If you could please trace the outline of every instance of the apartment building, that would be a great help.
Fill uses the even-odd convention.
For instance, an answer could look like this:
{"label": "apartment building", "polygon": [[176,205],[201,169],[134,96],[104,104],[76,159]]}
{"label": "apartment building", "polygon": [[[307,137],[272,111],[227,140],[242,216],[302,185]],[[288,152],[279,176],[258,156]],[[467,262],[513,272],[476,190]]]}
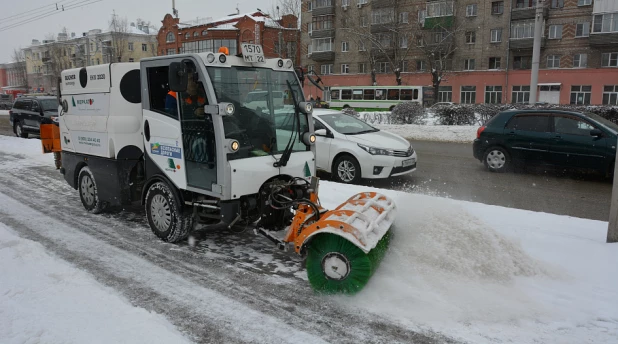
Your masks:
{"label": "apartment building", "polygon": [[278,21],[260,11],[243,14],[239,13],[214,20],[210,18],[198,19],[192,22],[181,22],[179,18],[166,14],[162,22],[163,24],[158,33],[157,38],[159,45],[158,55],[170,55],[180,53],[218,52],[220,47],[227,47],[230,54],[234,55],[240,52],[240,46],[242,42],[259,44],[263,46],[266,57],[279,57],[292,59],[297,66],[300,62],[300,54],[298,47],[300,34],[297,17],[293,15],[283,15]]}
{"label": "apartment building", "polygon": [[[423,44],[432,44],[432,35],[439,37],[452,36],[452,48],[448,54],[445,66],[446,71],[437,94],[437,100],[461,103],[520,103],[529,101],[536,0],[329,0],[303,1],[301,21],[302,66],[321,74],[325,86],[373,85],[397,85],[393,67],[400,69],[402,85],[432,86],[432,80],[426,51],[422,48]],[[538,101],[566,104],[605,104],[618,105],[618,0],[544,0],[543,5],[543,18]],[[312,86],[306,86],[309,94],[315,95],[318,91]],[[374,49],[378,45],[387,45],[391,49]],[[397,56],[395,65],[388,55]],[[323,98],[328,100],[328,92],[324,92]]]}
{"label": "apartment building", "polygon": [[145,57],[157,56],[157,46],[156,36],[149,32],[149,28],[138,23],[127,23],[116,27],[111,27],[107,30],[93,29],[78,35],[74,33],[69,34],[65,32],[59,33],[55,39],[42,40],[33,39],[30,46],[22,50],[25,58],[29,92],[56,93],[57,80],[62,70],[66,69],[113,62],[135,62]]}

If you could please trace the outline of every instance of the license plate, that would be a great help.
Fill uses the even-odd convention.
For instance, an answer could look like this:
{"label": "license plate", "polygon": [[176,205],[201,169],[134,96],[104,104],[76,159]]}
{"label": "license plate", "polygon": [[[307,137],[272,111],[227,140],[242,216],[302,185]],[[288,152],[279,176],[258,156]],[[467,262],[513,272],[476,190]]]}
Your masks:
{"label": "license plate", "polygon": [[402,163],[403,167],[408,167],[414,165],[416,163],[416,159],[414,158],[410,159],[408,159],[403,161]]}
{"label": "license plate", "polygon": [[254,63],[264,63],[265,61],[262,47],[260,45],[244,43],[240,46],[242,47],[242,52],[243,58],[245,62]]}

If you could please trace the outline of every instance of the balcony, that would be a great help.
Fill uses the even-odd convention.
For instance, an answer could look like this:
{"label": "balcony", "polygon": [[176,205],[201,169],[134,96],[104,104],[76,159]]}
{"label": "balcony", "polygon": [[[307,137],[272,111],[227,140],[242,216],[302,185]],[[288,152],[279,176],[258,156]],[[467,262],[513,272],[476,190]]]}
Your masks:
{"label": "balcony", "polygon": [[316,62],[324,62],[333,61],[335,58],[335,52],[333,51],[324,51],[322,52],[314,52],[310,55],[310,59],[311,59]]}
{"label": "balcony", "polygon": [[333,29],[323,29],[321,30],[314,30],[309,33],[309,36],[312,38],[334,38],[335,34],[335,30]]}
{"label": "balcony", "polygon": [[[510,41],[510,50],[522,50],[533,49],[534,40],[533,38],[529,38],[517,39],[511,38]],[[545,48],[546,39],[542,37],[541,42],[541,48]]]}
{"label": "balcony", "polygon": [[333,0],[333,5],[324,7],[317,8],[313,8],[312,11],[312,15],[313,17],[325,15],[334,15],[335,13],[335,5],[334,7],[335,2]]}
{"label": "balcony", "polygon": [[[535,19],[536,7],[526,7],[524,8],[513,8],[511,14],[511,20]],[[549,11],[547,7],[543,7],[543,17],[546,18],[548,17]]]}
{"label": "balcony", "polygon": [[373,0],[371,3],[372,8],[375,9],[382,8],[393,7],[397,5],[396,1],[392,0]]}
{"label": "balcony", "polygon": [[453,26],[454,20],[454,16],[450,16],[430,17],[426,17],[423,22],[423,28],[425,29],[446,28],[450,28]]}
{"label": "balcony", "polygon": [[387,24],[372,24],[371,27],[370,31],[372,34],[379,33],[384,33],[396,31],[397,24],[391,23]]}
{"label": "balcony", "polygon": [[609,32],[605,33],[591,33],[589,37],[589,45],[597,47],[614,47],[618,45],[618,32]]}

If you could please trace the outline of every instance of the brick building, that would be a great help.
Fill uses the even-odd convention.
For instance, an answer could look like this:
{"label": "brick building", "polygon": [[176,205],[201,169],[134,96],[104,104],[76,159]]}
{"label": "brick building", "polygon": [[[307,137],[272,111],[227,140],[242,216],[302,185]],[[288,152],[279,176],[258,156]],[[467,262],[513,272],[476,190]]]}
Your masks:
{"label": "brick building", "polygon": [[[530,93],[530,77],[536,0],[530,0],[303,0],[301,26],[302,65],[321,74],[326,86],[372,85],[371,65],[376,72],[377,85],[396,85],[396,79],[382,51],[382,57],[362,42],[355,42],[345,33],[366,30],[368,35],[384,35],[384,23],[394,23],[420,35],[435,29],[437,22],[454,34],[454,51],[447,57],[448,72],[440,86],[437,100],[461,103],[505,103],[528,102]],[[567,104],[618,104],[618,0],[544,0],[544,19],[539,78],[539,101]],[[390,43],[395,51],[405,47],[405,55],[397,65],[401,72],[402,85],[431,86],[431,75],[427,71],[427,60],[418,47],[420,42],[396,36],[392,37],[386,37],[386,44]],[[350,23],[350,18],[360,18],[357,22]],[[323,97],[328,100],[328,91]]]}
{"label": "brick building", "polygon": [[0,64],[0,94],[10,94],[14,98],[20,94],[27,93],[28,89],[27,85],[27,81],[25,77],[25,62],[13,62],[11,63]]}
{"label": "brick building", "polygon": [[300,60],[300,53],[298,47],[300,35],[296,17],[292,15],[283,15],[280,20],[274,20],[260,11],[251,13],[232,15],[220,19],[188,24],[180,22],[180,20],[167,13],[162,21],[162,25],[157,36],[159,47],[158,55],[167,55],[181,53],[217,52],[221,46],[227,47],[232,55],[239,53],[241,43],[253,43],[262,45],[266,57],[275,57],[290,58],[297,64]]}

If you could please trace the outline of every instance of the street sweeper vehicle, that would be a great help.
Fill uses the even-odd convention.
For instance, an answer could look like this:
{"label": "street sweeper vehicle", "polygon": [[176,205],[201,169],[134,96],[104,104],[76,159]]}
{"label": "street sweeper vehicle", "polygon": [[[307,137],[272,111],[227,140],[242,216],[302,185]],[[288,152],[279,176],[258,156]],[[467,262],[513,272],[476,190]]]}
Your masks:
{"label": "street sweeper vehicle", "polygon": [[[361,289],[375,270],[387,246],[397,205],[386,196],[372,192],[359,193],[332,211],[321,208],[318,196],[318,179],[315,175],[315,152],[311,104],[304,102],[302,84],[291,60],[264,58],[261,46],[242,43],[242,54],[230,57],[226,52],[172,55],[142,59],[139,63],[116,63],[66,70],[61,73],[59,126],[48,128],[50,134],[43,141],[44,151],[61,150],[61,172],[69,185],[78,190],[83,206],[92,213],[100,213],[107,208],[139,202],[144,205],[148,222],[153,233],[166,242],[178,242],[187,238],[196,223],[224,223],[230,228],[249,226],[272,241],[281,249],[291,249],[305,257],[308,279],[316,291],[353,293]],[[260,96],[259,102],[254,99],[258,91]]]}

